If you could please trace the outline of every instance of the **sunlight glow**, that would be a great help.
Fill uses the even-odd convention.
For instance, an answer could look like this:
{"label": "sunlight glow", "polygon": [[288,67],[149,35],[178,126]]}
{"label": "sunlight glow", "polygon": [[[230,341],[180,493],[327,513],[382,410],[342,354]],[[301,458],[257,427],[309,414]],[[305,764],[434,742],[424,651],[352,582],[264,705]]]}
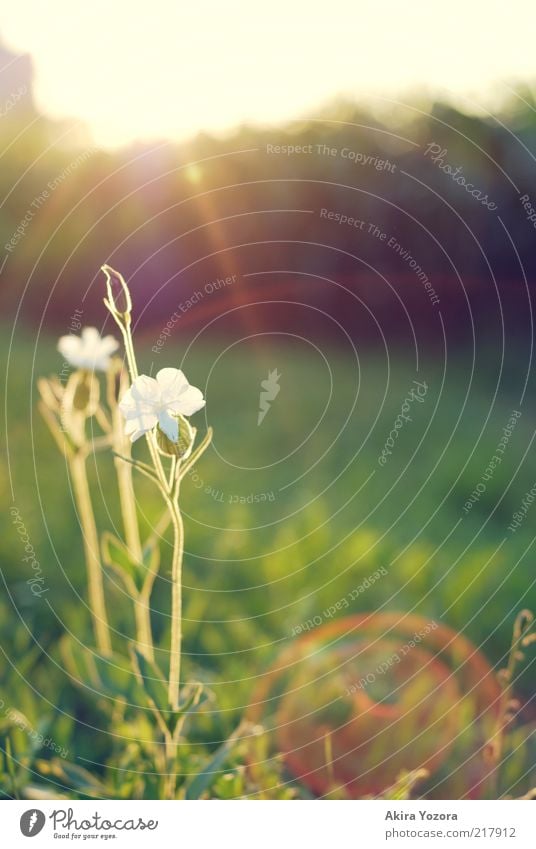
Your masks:
{"label": "sunlight glow", "polygon": [[244,122],[268,123],[315,114],[336,95],[357,96],[380,94],[404,96],[409,90],[432,89],[455,95],[488,96],[501,81],[509,83],[536,77],[536,60],[533,48],[536,14],[534,0],[516,0],[507,6],[496,0],[456,0],[437,6],[424,0],[407,3],[346,0],[314,4],[307,0],[273,0],[268,4],[247,4],[240,0],[197,0],[189,5],[175,0],[154,0],[148,5],[119,0],[72,4],[72,0],[31,0],[4,8],[0,34],[12,50],[31,52],[36,70],[35,88],[38,107],[54,118],[78,118],[88,123],[96,142],[113,147],[138,139],[185,138],[201,130],[220,133]]}

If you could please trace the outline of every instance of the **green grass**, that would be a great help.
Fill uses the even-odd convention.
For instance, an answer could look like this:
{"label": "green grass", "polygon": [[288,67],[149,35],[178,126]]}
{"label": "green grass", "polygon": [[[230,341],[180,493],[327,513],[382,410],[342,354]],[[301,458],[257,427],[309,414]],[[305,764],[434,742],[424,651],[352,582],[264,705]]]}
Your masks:
{"label": "green grass", "polygon": [[[504,660],[516,611],[534,603],[532,542],[536,505],[515,535],[506,527],[536,475],[529,459],[516,471],[534,431],[534,414],[527,405],[487,491],[466,517],[462,505],[481,478],[520,395],[515,380],[503,387],[481,436],[493,393],[484,362],[458,422],[469,376],[465,358],[450,359],[445,380],[440,365],[426,360],[419,373],[429,386],[424,404],[412,403],[412,422],[404,424],[387,465],[381,469],[377,460],[416,373],[412,362],[394,356],[387,385],[385,363],[379,354],[360,351],[360,370],[338,350],[324,350],[329,367],[318,354],[280,343],[270,348],[235,346],[224,353],[193,347],[183,366],[191,382],[206,389],[206,416],[215,431],[214,446],[200,462],[196,475],[184,483],[182,497],[186,527],[184,614],[186,676],[201,678],[216,689],[221,712],[194,732],[210,740],[230,732],[268,666],[292,636],[293,628],[329,609],[381,566],[388,573],[335,616],[375,610],[411,611],[454,627],[480,646],[493,665]],[[41,704],[41,713],[55,719],[55,737],[68,741],[73,717],[83,724],[93,709],[80,702],[60,664],[56,643],[65,629],[89,641],[89,618],[83,602],[84,574],[81,540],[65,465],[35,409],[35,378],[62,368],[52,340],[39,340],[34,364],[34,339],[27,337],[12,350],[7,391],[7,434],[9,453],[3,455],[2,484],[5,503],[17,506],[41,563],[47,591],[42,598],[32,597],[26,582],[31,575],[7,510],[2,512],[0,556],[8,593],[2,629],[16,666],[28,655],[25,633],[51,653],[51,661],[41,661],[32,679],[36,692],[46,694],[52,705]],[[92,468],[100,528],[120,526],[112,460],[105,456]],[[165,643],[169,612],[167,574],[170,547],[166,542],[153,619],[156,636]],[[281,391],[261,426],[256,426],[260,383],[274,367],[281,373]],[[129,604],[119,587],[108,581],[108,605],[118,631],[130,624]],[[162,508],[149,482],[141,479],[138,486],[147,529],[159,517]],[[77,755],[94,757],[102,744],[81,724],[77,728]],[[170,345],[153,360],[155,368],[182,363],[180,353]],[[23,678],[17,677],[18,698],[35,704],[35,700]],[[204,433],[204,412],[191,420]],[[526,696],[531,690],[528,674],[520,686]],[[67,714],[59,722],[52,706],[56,705]],[[152,362],[149,348],[143,362],[148,371]]]}

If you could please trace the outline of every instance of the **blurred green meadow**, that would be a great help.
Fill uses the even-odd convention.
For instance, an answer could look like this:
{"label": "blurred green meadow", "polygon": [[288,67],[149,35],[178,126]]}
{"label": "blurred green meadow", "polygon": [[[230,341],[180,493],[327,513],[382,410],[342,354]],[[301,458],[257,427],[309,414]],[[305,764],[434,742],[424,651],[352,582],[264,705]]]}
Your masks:
{"label": "blurred green meadow", "polygon": [[[465,358],[449,359],[447,373],[430,359],[417,371],[408,359],[393,357],[388,369],[381,355],[370,350],[359,355],[359,365],[334,347],[317,360],[306,349],[278,341],[270,346],[165,347],[165,362],[139,344],[142,366],[148,371],[167,365],[183,366],[191,382],[204,390],[208,406],[191,420],[202,436],[207,422],[215,428],[215,442],[181,490],[186,529],[184,588],[184,678],[202,680],[216,693],[218,708],[192,724],[190,739],[211,743],[231,733],[272,661],[296,635],[338,617],[373,611],[412,612],[452,627],[473,641],[497,669],[505,662],[516,612],[534,603],[531,514],[514,534],[506,530],[524,495],[534,484],[534,464],[520,462],[534,432],[534,415],[526,411],[516,424],[503,459],[479,501],[465,515],[463,507],[482,475],[520,396],[516,384],[507,381],[490,412],[489,371],[473,380],[467,400],[468,373]],[[42,595],[33,595],[27,582],[33,577],[8,509],[2,511],[1,563],[7,593],[2,608],[4,666],[2,698],[54,732],[54,740],[69,749],[72,756],[98,763],[111,745],[106,734],[95,735],[91,728],[99,726],[97,708],[81,698],[62,662],[58,643],[65,632],[91,645],[80,531],[65,465],[36,409],[35,378],[62,370],[55,338],[22,336],[10,350],[5,332],[3,356],[9,360],[2,495],[6,507],[14,505],[22,519],[42,569]],[[121,533],[113,460],[107,453],[90,464],[99,527]],[[428,386],[424,403],[415,403],[384,468],[377,462],[406,393],[416,379]],[[168,543],[156,590],[153,620],[156,642],[164,645],[169,623]],[[106,581],[108,610],[117,636],[132,630],[130,603],[111,574]],[[281,390],[260,427],[257,423],[260,382],[271,368],[279,369]],[[159,520],[163,509],[150,481],[137,480],[146,531]],[[533,694],[530,662],[516,689],[526,702]],[[366,586],[366,579],[381,569],[381,577]],[[15,664],[6,652],[6,644],[15,647]]]}

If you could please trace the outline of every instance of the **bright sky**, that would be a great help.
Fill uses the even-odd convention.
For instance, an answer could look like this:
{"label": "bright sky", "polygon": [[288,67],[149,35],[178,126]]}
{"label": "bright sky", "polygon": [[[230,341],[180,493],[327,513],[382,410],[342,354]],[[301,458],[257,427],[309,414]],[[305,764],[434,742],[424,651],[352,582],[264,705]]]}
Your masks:
{"label": "bright sky", "polygon": [[293,117],[317,115],[318,109],[336,95],[402,94],[419,85],[457,95],[488,96],[494,84],[536,78],[536,0],[449,0],[445,3],[416,0],[276,0],[265,3],[241,0],[151,0],[144,2],[129,0],[26,0],[4,4],[0,32],[10,48],[30,52],[35,60],[37,105],[52,117],[77,117],[88,123],[97,142],[113,147],[137,138],[188,137],[201,130],[223,131],[245,121],[267,123]]}

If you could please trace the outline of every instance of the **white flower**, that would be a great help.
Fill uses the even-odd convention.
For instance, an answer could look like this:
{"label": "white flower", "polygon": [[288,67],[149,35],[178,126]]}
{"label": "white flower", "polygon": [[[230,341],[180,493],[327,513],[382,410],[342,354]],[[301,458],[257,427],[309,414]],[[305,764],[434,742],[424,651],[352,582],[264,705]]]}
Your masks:
{"label": "white flower", "polygon": [[58,343],[58,350],[69,364],[75,367],[92,371],[107,371],[110,364],[110,356],[119,346],[118,341],[111,335],[101,337],[97,329],[93,327],[84,327],[80,336],[72,335],[61,336]]}
{"label": "white flower", "polygon": [[165,435],[174,443],[178,442],[179,430],[178,415],[189,416],[201,409],[205,404],[202,392],[189,384],[182,371],[174,368],[163,368],[157,374],[155,379],[142,374],[136,379],[120,401],[119,407],[126,420],[125,432],[130,436],[132,442],[151,430],[158,424]]}

